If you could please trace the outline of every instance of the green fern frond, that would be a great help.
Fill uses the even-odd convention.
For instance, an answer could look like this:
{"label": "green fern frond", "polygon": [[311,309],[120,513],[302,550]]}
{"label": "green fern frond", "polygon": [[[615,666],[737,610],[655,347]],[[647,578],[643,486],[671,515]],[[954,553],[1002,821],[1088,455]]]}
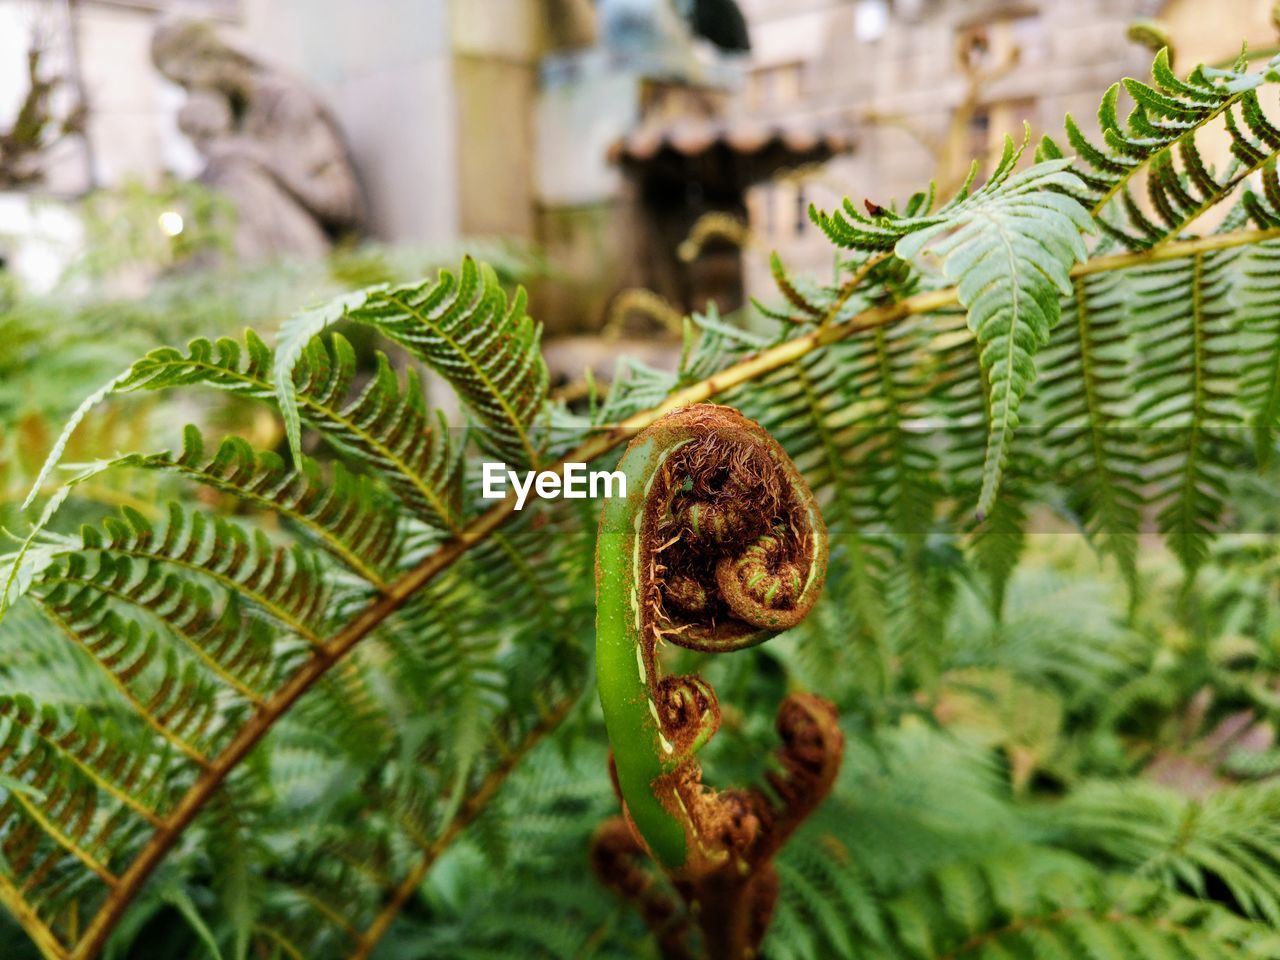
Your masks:
{"label": "green fern frond", "polygon": [[816,298],[808,296],[799,289],[794,279],[789,276],[778,254],[775,252],[770,255],[770,271],[775,285],[788,303],[800,313],[797,317],[786,313],[771,312],[757,304],[762,313],[775,319],[803,322],[802,317],[809,320],[820,319],[824,316],[826,311],[815,302]]}
{"label": "green fern frond", "polygon": [[906,219],[890,214],[871,219],[859,214],[847,200],[843,211],[814,218],[835,244],[862,249],[892,249],[899,258],[914,263],[926,252],[941,259],[946,277],[957,284],[959,300],[968,310],[968,326],[982,346],[981,361],[988,380],[990,431],[977,513],[981,519],[991,512],[1007,462],[1022,398],[1035,375],[1034,355],[1047,341],[1060,316],[1059,296],[1070,294],[1069,268],[1088,256],[1081,234],[1093,230],[1092,218],[1067,192],[1079,183],[1066,160],[1044,161],[1021,173],[1014,172],[1022,151],[1007,137],[1002,158],[987,183],[970,195],[966,186],[955,199],[932,215]]}
{"label": "green fern frond", "polygon": [[[1071,166],[1084,188],[1071,188],[1072,194],[1089,207],[1105,232],[1131,249],[1148,249],[1175,238],[1202,214],[1226,200],[1249,175],[1274,159],[1280,147],[1280,133],[1262,111],[1256,90],[1264,84],[1280,80],[1273,63],[1260,73],[1249,73],[1243,64],[1227,71],[1198,66],[1185,81],[1172,71],[1167,50],[1161,50],[1153,65],[1153,86],[1129,78],[1107,90],[1098,113],[1104,145],[1093,144],[1069,114],[1066,123],[1066,142],[1078,158]],[[1221,118],[1238,164],[1222,175],[1209,170],[1200,155],[1195,136]],[[1065,149],[1046,136],[1039,147],[1038,159],[1063,158]],[[1119,118],[1118,103],[1122,87],[1135,100],[1135,106],[1125,122]],[[1135,182],[1141,174],[1147,177],[1146,206],[1135,195]]]}
{"label": "green fern frond", "polygon": [[376,586],[382,586],[385,577],[396,568],[404,539],[390,506],[391,500],[366,477],[352,474],[339,462],[333,464],[331,475],[325,478],[316,462],[304,456],[298,469],[289,470],[280,458],[269,452],[256,453],[248,443],[237,437],[225,437],[213,455],[206,454],[199,429],[190,425],[184,429],[182,452],[176,456],[167,453],[116,459],[116,466],[172,471],[276,513],[292,521],[353,570]]}
{"label": "green fern frond", "polygon": [[[298,546],[291,551],[271,545],[260,532],[251,537],[234,524],[172,507],[162,535],[135,511],[125,510],[122,521],[108,519],[103,531],[85,526],[79,551],[65,547],[35,579],[27,594],[56,627],[99,665],[132,712],[172,746],[201,766],[244,720],[247,707],[261,703],[300,656],[321,640],[331,591],[323,565]],[[292,642],[276,640],[280,627],[296,636]],[[216,607],[213,592],[222,600]]]}
{"label": "green fern frond", "polygon": [[[146,750],[111,717],[97,718],[88,710],[63,711],[47,706],[40,709],[27,695],[0,696],[0,714],[7,722],[0,753],[6,768],[13,769],[27,751],[44,751],[59,756],[113,799],[149,821],[155,822],[168,801],[166,776],[169,758]],[[25,765],[38,767],[42,761],[37,759]]]}
{"label": "green fern frond", "polygon": [[1221,884],[1241,911],[1275,926],[1280,920],[1280,880],[1276,876],[1280,858],[1280,789],[1268,782],[1225,789],[1197,801],[1156,785],[1138,782],[1114,784],[1099,782],[1085,785],[1052,809],[1051,828],[1056,842],[1087,857],[1157,880],[1169,889],[1207,898],[1213,885]]}
{"label": "green fern frond", "polygon": [[780,900],[766,947],[769,956],[797,959],[818,956],[853,958],[868,954],[872,945],[883,945],[887,938],[887,928],[873,878],[855,862],[835,832],[812,839],[805,837],[777,865],[781,885]]}
{"label": "green fern frond", "polygon": [[[503,700],[504,709],[492,715],[484,735],[486,749],[461,776],[452,762],[457,746],[453,695],[437,682],[424,691],[417,682],[437,675],[433,649],[417,650],[411,630],[385,632],[386,650],[406,659],[391,662],[365,647],[369,668],[386,682],[388,711],[413,710],[422,723],[400,729],[400,742],[384,753],[371,753],[367,743],[347,746],[329,736],[328,713],[293,717],[288,729],[291,747],[302,746],[317,769],[308,775],[312,782],[272,821],[271,828],[301,838],[298,858],[289,860],[292,883],[275,897],[264,921],[310,956],[354,956],[384,937],[395,943],[397,930],[420,923],[412,904],[397,901],[395,891],[414,892],[419,885],[433,885],[440,872],[425,873],[437,860],[447,876],[461,851],[466,856],[482,845],[486,856],[541,859],[548,843],[563,843],[564,816],[551,801],[564,786],[562,774],[549,783],[536,773],[541,789],[535,792],[522,761],[562,719],[581,691],[582,671],[549,682],[515,663],[491,667],[497,691],[510,685],[532,694],[532,701]],[[322,811],[311,824],[317,795],[335,798],[359,812],[345,828],[336,829]],[[602,798],[610,795],[601,767],[579,761],[573,788]],[[402,906],[406,914],[399,927],[379,928],[374,917],[393,917]],[[500,915],[495,900],[476,901],[470,913]],[[591,818],[575,818],[574,829],[587,837],[595,824]],[[470,606],[466,593],[436,598]],[[450,927],[445,916],[435,916],[429,928]],[[579,879],[585,892],[593,883],[585,870]],[[597,902],[609,906],[608,896],[597,888]],[[559,754],[551,753],[553,767],[559,767]],[[442,610],[437,619],[443,625],[449,618]],[[541,761],[532,770],[546,772]]]}
{"label": "green fern frond", "polygon": [[912,233],[897,246],[897,254],[910,261],[927,250],[943,258],[945,274],[958,284],[960,301],[968,308],[968,326],[982,345],[981,362],[987,378],[990,422],[987,457],[977,511],[980,519],[991,511],[1006,466],[1022,397],[1035,376],[1034,354],[1047,343],[1060,315],[1059,296],[1070,293],[1069,268],[1087,256],[1080,234],[1093,228],[1082,207],[1052,189],[1069,185],[1072,180],[1061,163],[1040,164],[1005,181],[1018,157],[1009,140],[1002,163],[989,183],[1005,184],[986,204],[981,190],[958,220],[958,229],[938,240],[939,226]]}
{"label": "green fern frond", "polygon": [[235,714],[223,718],[216,685],[190,661],[184,663],[170,647],[162,648],[159,634],[145,631],[136,621],[122,619],[102,599],[92,602],[62,587],[54,587],[47,596],[37,597],[37,604],[49,620],[76,648],[93,659],[110,678],[124,703],[170,745],[199,766],[207,765],[212,746],[236,720]]}
{"label": "green fern frond", "polygon": [[1239,368],[1235,355],[1240,338],[1230,297],[1238,251],[1221,251],[1135,271],[1132,277],[1134,329],[1138,350],[1131,385],[1138,399],[1132,413],[1148,442],[1143,458],[1148,466],[1149,499],[1156,506],[1158,526],[1189,575],[1206,559],[1209,540],[1225,509],[1227,468],[1240,455],[1242,418],[1237,405]]}
{"label": "green fern frond", "polygon": [[982,862],[953,864],[934,873],[924,884],[893,899],[886,908],[893,928],[887,955],[923,960],[966,957],[996,958],[1089,957],[1143,960],[1154,957],[1276,957],[1280,947],[1268,928],[1239,919],[1223,908],[1209,903],[1170,896],[1147,884],[1110,878],[1066,856],[1056,858],[1022,852]]}
{"label": "green fern frond", "polygon": [[310,644],[321,645],[334,582],[320,556],[296,544],[290,547],[274,545],[261,530],[248,530],[230,521],[184,509],[174,502],[168,506],[168,522],[160,532],[135,510],[123,508],[120,519],[107,518],[101,529],[85,526],[81,532],[83,544],[78,560],[86,553],[118,561],[160,564],[195,576],[231,591]]}
{"label": "green fern frond", "polygon": [[1248,412],[1253,433],[1255,457],[1264,466],[1270,463],[1274,455],[1276,431],[1280,423],[1280,279],[1280,242],[1270,241],[1254,246],[1246,253],[1241,265],[1242,279],[1237,288],[1243,325],[1251,341],[1244,359],[1239,388],[1242,404]]}
{"label": "green fern frond", "polygon": [[1067,492],[1067,506],[1094,545],[1115,559],[1132,593],[1137,591],[1137,544],[1143,496],[1142,461],[1138,435],[1127,415],[1131,398],[1128,377],[1132,349],[1127,322],[1127,289],[1123,273],[1075,279],[1073,295],[1064,306],[1064,317],[1042,354],[1045,373],[1038,383],[1036,402],[1041,414],[1037,420],[1043,450],[1049,459],[1051,475]]}
{"label": "green fern frond", "polygon": [[1023,683],[1055,692],[1070,713],[1088,715],[1104,707],[1112,696],[1127,683],[1150,672],[1155,652],[1153,643],[1123,625],[1115,605],[1115,591],[1094,579],[1054,572],[1022,570],[1010,581],[1006,605],[998,620],[988,604],[969,583],[962,587],[947,625],[945,667],[949,670],[978,668],[1009,673]]}
{"label": "green fern frond", "polygon": [[[293,411],[311,425],[336,449],[379,473],[393,492],[424,522],[447,531],[457,526],[461,494],[461,449],[452,447],[444,421],[428,415],[420,382],[411,370],[402,386],[385,357],[377,356],[377,372],[354,398],[347,397],[357,374],[355,352],[347,341],[335,333],[328,345],[314,337],[295,353],[292,367]],[[90,399],[100,404],[110,394],[201,385],[275,403],[277,392],[273,377],[274,352],[250,329],[242,344],[229,338],[192,340],[186,352],[170,348],[156,349],[141,359],[107,391],[100,391]],[[40,474],[46,478],[55,467],[69,435],[79,421],[69,422]]]}
{"label": "green fern frond", "polygon": [[1241,199],[1241,207],[1248,220],[1260,230],[1270,230],[1280,226],[1280,173],[1278,173],[1276,159],[1272,158],[1262,166],[1260,178],[1261,184],[1261,193],[1250,187],[1246,188]]}
{"label": "green fern frond", "polygon": [[924,406],[924,417],[941,426],[940,481],[942,496],[951,502],[954,522],[958,528],[972,528],[967,543],[976,568],[983,573],[989,590],[989,606],[998,614],[1001,609],[1008,578],[1025,545],[1025,528],[1028,511],[1041,486],[1041,464],[1034,448],[1027,442],[1018,442],[1015,462],[990,515],[974,528],[969,507],[978,498],[988,478],[988,439],[993,432],[987,375],[982,364],[982,347],[966,335],[963,318],[941,314],[933,317],[935,354],[929,368],[933,378]]}
{"label": "green fern frond", "polygon": [[206,587],[167,570],[163,563],[128,559],[104,553],[92,567],[81,554],[70,554],[44,573],[34,595],[50,603],[55,589],[59,600],[77,612],[76,620],[83,623],[86,616],[114,617],[117,608],[127,607],[162,623],[219,680],[256,704],[266,697],[293,658],[286,644],[276,645],[268,622],[247,614],[236,592],[228,592],[220,609],[216,608],[213,593]]}
{"label": "green fern frond", "polygon": [[435,282],[395,288],[374,288],[361,298],[346,296],[328,307],[304,313],[283,325],[274,374],[280,391],[280,401],[295,456],[300,450],[293,395],[294,363],[311,339],[331,323],[342,319],[370,325],[407,349],[450,384],[476,420],[479,445],[512,464],[530,468],[543,461],[546,438],[542,422],[550,378],[539,347],[542,328],[526,315],[523,289],[509,303],[493,269],[466,258],[457,276],[443,270]]}

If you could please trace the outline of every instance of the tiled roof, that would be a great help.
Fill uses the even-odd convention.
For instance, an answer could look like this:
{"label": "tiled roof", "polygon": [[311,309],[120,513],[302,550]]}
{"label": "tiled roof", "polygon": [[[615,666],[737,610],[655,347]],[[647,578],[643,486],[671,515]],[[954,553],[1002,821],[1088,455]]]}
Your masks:
{"label": "tiled roof", "polygon": [[849,133],[808,120],[770,122],[747,118],[727,118],[710,119],[680,119],[657,125],[643,125],[614,143],[609,150],[609,160],[626,164],[647,164],[665,153],[686,158],[696,158],[718,149],[747,157],[762,157],[770,153],[786,165],[818,162],[853,149],[854,143]]}

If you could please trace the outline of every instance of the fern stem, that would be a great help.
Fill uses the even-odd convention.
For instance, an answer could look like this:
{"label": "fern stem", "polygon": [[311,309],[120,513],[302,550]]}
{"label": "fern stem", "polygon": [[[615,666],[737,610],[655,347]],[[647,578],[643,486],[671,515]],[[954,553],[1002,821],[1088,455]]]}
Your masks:
{"label": "fern stem", "polygon": [[872,256],[856,270],[841,288],[838,296],[822,317],[821,325],[826,326],[833,322],[845,304],[858,289],[873,270],[890,257],[890,253],[885,252]]}
{"label": "fern stem", "polygon": [[1073,269],[1072,276],[1078,277],[1107,272],[1172,260],[1183,259],[1207,252],[1257,244],[1280,237],[1280,228],[1269,228],[1264,230],[1245,230],[1209,235],[1188,240],[1178,241],[1138,251],[1095,257]]}
{"label": "fern stem", "polygon": [[[516,497],[513,493],[465,525],[413,569],[396,580],[330,641],[317,649],[252,716],[217,757],[210,761],[128,868],[87,927],[71,956],[75,960],[91,960],[98,955],[130,903],[188,826],[229,775],[285,713],[345,655],[424,586],[503,525],[515,511]],[[918,294],[895,303],[870,308],[843,322],[822,325],[804,335],[761,351],[699,382],[672,393],[661,404],[628,417],[584,442],[550,470],[562,470],[565,462],[587,462],[603,456],[673,409],[708,399],[784,367],[821,348],[872,328],[954,305],[958,301],[955,288]],[[1172,243],[1155,250],[1096,258],[1074,268],[1073,275],[1080,276],[1184,257],[1211,250],[1242,246],[1280,237],[1279,229],[1234,232]],[[834,304],[828,315],[833,319],[840,310]]]}
{"label": "fern stem", "polygon": [[365,931],[356,937],[356,948],[348,960],[366,960],[414,892],[421,884],[438,858],[467,826],[484,810],[518,763],[552,731],[558,726],[576,702],[577,697],[571,695],[561,700],[504,759],[502,763],[486,776],[476,791],[467,797],[447,827],[436,840],[425,847],[422,857],[396,888],[391,897]]}

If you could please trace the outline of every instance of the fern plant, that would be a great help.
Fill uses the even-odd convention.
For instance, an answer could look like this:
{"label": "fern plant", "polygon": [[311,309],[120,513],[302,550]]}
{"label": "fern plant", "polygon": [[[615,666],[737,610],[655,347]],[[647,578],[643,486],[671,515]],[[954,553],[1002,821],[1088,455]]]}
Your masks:
{"label": "fern plant", "polygon": [[[758,651],[703,662],[698,651],[663,652],[672,672],[701,672],[736,705],[702,759],[735,782],[768,781],[769,704],[805,688],[838,707],[847,759],[830,798],[777,857],[778,905],[764,956],[1277,956],[1272,830],[1230,831],[1233,815],[1265,824],[1270,788],[1240,786],[1245,759],[1203,764],[1213,801],[1140,785],[1192,750],[1174,733],[1247,711],[1251,724],[1273,718],[1269,620],[1221,581],[1256,583],[1220,536],[1249,521],[1238,505],[1273,453],[1276,421],[1280,136],[1257,91],[1280,80],[1274,63],[1174,76],[1161,54],[1149,85],[1126,80],[1102,100],[1100,144],[1069,119],[1065,144],[1042,141],[1034,163],[1011,141],[990,180],[938,206],[926,191],[897,209],[812,211],[845,258],[831,284],[780,276],[773,336],[760,337],[714,315],[690,319],[678,371],[624,363],[609,390],[572,409],[553,397],[525,299],[472,259],[428,282],[374,287],[295,316],[271,347],[256,334],[151,351],[91,396],[71,418],[36,481],[30,522],[0,567],[0,899],[32,950],[47,958],[143,955],[309,957],[652,955],[677,894],[660,875],[629,895],[645,915],[620,907],[582,868],[594,824],[614,808],[591,678],[597,505],[579,500],[484,501],[478,480],[482,458],[543,470],[612,460],[621,445],[672,411],[713,398],[739,409],[775,436],[813,492],[832,532],[826,589],[809,617]],[[287,441],[281,453],[189,426],[173,450],[100,451],[97,461],[60,464],[91,423],[150,394],[223,394],[274,411]],[[1069,524],[1122,575],[1052,619],[1022,558],[1039,523]],[[77,494],[113,475],[143,478],[173,497],[110,514]],[[452,387],[468,427],[451,427],[430,408],[423,374]],[[1184,573],[1176,585],[1137,549],[1144,530],[1155,529]],[[504,894],[490,910],[463,895],[484,871],[502,871]],[[1199,144],[1216,135],[1232,146],[1229,167],[1213,170]],[[1060,578],[1082,577],[1079,558],[1037,557]],[[389,342],[387,357],[351,346],[362,327]],[[1234,610],[1230,637],[1206,629],[1219,610]]]}

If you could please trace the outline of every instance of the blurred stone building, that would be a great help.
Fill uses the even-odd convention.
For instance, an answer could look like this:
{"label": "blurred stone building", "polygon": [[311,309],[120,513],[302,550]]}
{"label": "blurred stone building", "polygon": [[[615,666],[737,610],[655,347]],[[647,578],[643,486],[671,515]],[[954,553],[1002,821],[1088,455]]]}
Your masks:
{"label": "blurred stone building", "polygon": [[[1176,49],[1179,67],[1234,58],[1244,37],[1259,51],[1276,47],[1269,0],[791,0],[740,0],[750,19],[756,43],[743,97],[752,111],[844,118],[856,133],[856,150],[821,169],[753,189],[749,203],[751,224],[760,249],[778,249],[789,266],[822,274],[831,271],[831,248],[806,218],[808,203],[831,209],[844,195],[881,204],[904,200],[936,176],[945,190],[965,175],[971,158],[991,159],[1007,134],[1021,140],[1023,122],[1060,140],[1064,115],[1070,111],[1086,128],[1092,125],[1102,93],[1123,75],[1147,79],[1153,51],[1128,38],[1128,26],[1138,20],[1153,20],[1165,28]],[[749,257],[752,289],[767,289],[760,257]],[[967,72],[961,64],[965,53],[975,58]]]}
{"label": "blurred stone building", "polygon": [[[127,177],[194,176],[200,161],[175,124],[183,94],[152,69],[147,47],[158,18],[175,11],[210,17],[238,32],[244,43],[313,86],[334,110],[368,198],[370,233],[384,242],[441,246],[469,236],[507,236],[532,241],[547,251],[555,276],[534,290],[537,313],[553,331],[598,331],[630,288],[655,288],[678,313],[715,299],[728,308],[768,286],[758,267],[775,248],[792,268],[826,274],[833,254],[806,219],[809,202],[830,208],[844,195],[886,203],[922,187],[934,175],[953,183],[971,156],[985,157],[1026,119],[1038,130],[1058,132],[1065,111],[1091,120],[1103,89],[1122,75],[1145,76],[1152,52],[1126,36],[1134,19],[1157,18],[1167,25],[1182,64],[1229,58],[1246,36],[1256,48],[1275,44],[1268,0],[740,0],[752,33],[750,55],[729,55],[674,35],[647,49],[622,45],[601,20],[602,0],[0,0],[0,130],[19,100],[25,48],[34,30],[48,43],[51,66],[83,93],[89,110],[86,132],[52,151],[44,193],[68,198]],[[745,221],[748,250],[740,260],[728,222]],[[695,225],[704,229],[701,241],[680,255],[680,242]]]}

